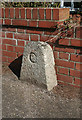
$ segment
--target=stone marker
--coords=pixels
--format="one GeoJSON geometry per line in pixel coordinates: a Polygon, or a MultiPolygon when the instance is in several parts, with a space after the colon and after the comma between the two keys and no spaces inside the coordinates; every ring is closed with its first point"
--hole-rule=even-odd
{"type": "Polygon", "coordinates": [[[31,80],[29,81],[33,80],[31,81],[35,80],[39,82],[37,83],[42,83],[46,85],[47,85],[47,89],[50,91],[53,87],[57,85],[56,73],[54,67],[55,63],[54,62],[54,58],[52,49],[50,45],[44,42],[33,42],[35,41],[28,43],[29,44],[25,47],[23,57],[21,71],[20,76],[20,80],[28,80],[26,81],[31,80]]]}

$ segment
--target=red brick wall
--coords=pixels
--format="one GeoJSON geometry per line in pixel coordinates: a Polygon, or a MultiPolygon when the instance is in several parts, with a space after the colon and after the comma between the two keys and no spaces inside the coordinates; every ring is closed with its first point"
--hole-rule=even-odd
{"type": "MultiPolygon", "coordinates": [[[[59,31],[50,32],[50,29],[48,28],[53,28],[57,23],[62,24],[63,24],[63,21],[69,18],[69,10],[68,8],[62,9],[64,8],[58,9],[54,9],[36,8],[4,8],[6,9],[2,9],[2,24],[5,25],[17,25],[28,26],[28,28],[27,29],[23,28],[12,28],[7,26],[2,28],[2,59],[3,63],[8,65],[17,58],[23,54],[24,48],[25,45],[32,41],[44,41],[44,42],[54,37],[59,31]],[[65,13],[64,15],[64,11],[65,9],[65,13]]],[[[71,33],[70,33],[70,30],[67,37],[59,40],[59,42],[56,47],[52,45],[56,66],[57,79],[59,84],[69,84],[76,87],[81,87],[82,85],[82,76],[81,66],[82,66],[81,56],[81,52],[79,47],[81,47],[82,41],[82,37],[81,33],[82,27],[80,26],[78,26],[73,29],[72,29],[71,33]],[[69,47],[69,48],[65,46],[74,46],[74,48],[69,47]],[[70,36],[69,35],[69,34],[72,34],[70,36]],[[63,47],[60,46],[63,45],[63,47]]],[[[56,42],[55,38],[54,40],[54,44],[56,42]]]]}

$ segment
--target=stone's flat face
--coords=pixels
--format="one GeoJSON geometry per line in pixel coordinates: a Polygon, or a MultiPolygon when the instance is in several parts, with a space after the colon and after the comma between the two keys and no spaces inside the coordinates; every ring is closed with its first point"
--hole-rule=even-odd
{"type": "Polygon", "coordinates": [[[56,73],[54,67],[55,63],[54,65],[54,60],[53,53],[52,49],[49,44],[42,42],[34,42],[35,41],[28,43],[28,44],[25,48],[23,56],[22,65],[21,69],[20,80],[25,80],[29,81],[28,80],[32,81],[34,80],[40,82],[38,83],[42,83],[46,85],[47,85],[47,89],[50,90],[55,86],[57,85],[56,73]]]}

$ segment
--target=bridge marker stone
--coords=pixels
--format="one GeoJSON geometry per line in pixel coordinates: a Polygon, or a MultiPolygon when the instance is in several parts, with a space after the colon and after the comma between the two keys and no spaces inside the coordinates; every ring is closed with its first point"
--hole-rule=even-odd
{"type": "Polygon", "coordinates": [[[52,49],[50,45],[44,42],[37,42],[31,41],[33,42],[28,43],[24,50],[22,64],[20,76],[20,80],[24,80],[28,82],[28,80],[32,81],[34,80],[38,82],[39,84],[39,82],[45,84],[47,87],[48,91],[52,90],[53,87],[57,85],[57,81],[56,74],[54,67],[55,63],[54,62],[54,58],[52,49]]]}

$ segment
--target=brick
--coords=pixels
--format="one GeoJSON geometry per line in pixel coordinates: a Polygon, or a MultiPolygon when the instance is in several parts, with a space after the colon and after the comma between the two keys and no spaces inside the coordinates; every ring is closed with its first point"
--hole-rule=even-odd
{"type": "Polygon", "coordinates": [[[15,47],[15,52],[18,52],[23,53],[24,49],[24,47],[15,47]]]}
{"type": "Polygon", "coordinates": [[[18,46],[25,46],[25,41],[22,41],[18,40],[18,46]]]}
{"type": "Polygon", "coordinates": [[[38,35],[32,35],[30,36],[31,40],[32,41],[38,41],[38,35]]]}
{"type": "Polygon", "coordinates": [[[71,45],[74,46],[81,46],[82,45],[82,41],[77,39],[71,39],[71,45]]]}
{"type": "Polygon", "coordinates": [[[37,27],[37,21],[29,21],[29,26],[32,27],[37,27]]]}
{"type": "Polygon", "coordinates": [[[31,30],[26,30],[26,33],[38,34],[43,34],[43,31],[40,31],[38,30],[39,31],[35,30],[37,31],[31,30]]]}
{"type": "Polygon", "coordinates": [[[75,70],[70,69],[70,75],[75,77],[82,78],[82,72],[75,70]]]}
{"type": "Polygon", "coordinates": [[[27,19],[31,19],[31,8],[27,8],[26,11],[26,17],[27,19]]]}
{"type": "Polygon", "coordinates": [[[16,40],[4,39],[2,41],[3,44],[16,45],[16,40]]]}
{"type": "Polygon", "coordinates": [[[3,19],[0,19],[0,25],[4,24],[3,23],[3,19]]]}
{"type": "Polygon", "coordinates": [[[24,29],[17,29],[17,32],[22,33],[24,33],[24,29]]]}
{"type": "Polygon", "coordinates": [[[64,45],[69,45],[69,39],[60,39],[59,42],[59,44],[64,45]]]}
{"type": "Polygon", "coordinates": [[[25,10],[26,9],[22,8],[19,10],[21,11],[21,15],[20,15],[22,19],[25,19],[25,10]]]}
{"type": "Polygon", "coordinates": [[[2,50],[2,44],[0,44],[0,50],[2,50]]]}
{"type": "Polygon", "coordinates": [[[62,9],[58,8],[54,8],[53,11],[53,20],[64,20],[69,18],[69,8],[60,8],[62,9]],[[63,15],[63,13],[64,13],[64,14],[63,15]]]}
{"type": "Polygon", "coordinates": [[[0,39],[2,36],[2,32],[0,32],[0,39]]]}
{"type": "Polygon", "coordinates": [[[14,8],[10,8],[10,18],[14,18],[14,8]]]}
{"type": "Polygon", "coordinates": [[[7,45],[7,51],[14,51],[14,46],[11,46],[7,45]]]}
{"type": "Polygon", "coordinates": [[[0,18],[2,18],[2,8],[0,8],[0,18]]]}
{"type": "Polygon", "coordinates": [[[54,30],[56,31],[50,31],[52,32],[48,31],[49,32],[45,31],[44,30],[44,34],[49,35],[57,35],[59,32],[59,30],[54,30]]]}
{"type": "Polygon", "coordinates": [[[15,8],[15,18],[19,18],[19,8],[15,8]]]}
{"type": "Polygon", "coordinates": [[[74,28],[71,28],[71,30],[67,30],[67,35],[65,36],[72,38],[74,37],[74,28]]]}
{"type": "Polygon", "coordinates": [[[74,84],[78,85],[82,85],[82,79],[75,78],[74,80],[74,84]]]}
{"type": "MultiPolygon", "coordinates": [[[[64,86],[68,86],[70,84],[59,80],[58,81],[58,85],[64,86]]],[[[71,87],[71,84],[70,85],[71,87]]]]}
{"type": "Polygon", "coordinates": [[[3,56],[12,57],[16,58],[17,56],[15,52],[4,51],[2,52],[3,56]]]}
{"type": "MultiPolygon", "coordinates": [[[[65,25],[60,25],[58,22],[58,27],[61,28],[62,33],[65,29],[66,31],[65,25]]],[[[69,29],[68,28],[68,30],[69,30],[69,29]]],[[[64,32],[64,34],[65,34],[65,33],[64,32]]]]}
{"type": "Polygon", "coordinates": [[[66,33],[61,32],[60,35],[63,39],[64,38],[66,37],[66,33]]]}
{"type": "Polygon", "coordinates": [[[3,45],[2,43],[2,50],[6,50],[6,45],[3,45]]]}
{"type": "Polygon", "coordinates": [[[27,26],[27,20],[19,20],[13,19],[12,21],[12,25],[16,25],[27,26]]]}
{"type": "Polygon", "coordinates": [[[78,38],[82,39],[82,33],[81,35],[82,31],[82,26],[78,27],[76,27],[76,38],[78,38]]]}
{"type": "Polygon", "coordinates": [[[2,62],[7,62],[7,60],[8,58],[4,56],[2,56],[2,62]]]}
{"type": "Polygon", "coordinates": [[[16,28],[7,28],[6,31],[16,32],[16,28]]]}
{"type": "Polygon", "coordinates": [[[44,19],[44,9],[43,8],[39,8],[39,18],[40,20],[44,19]]]}
{"type": "Polygon", "coordinates": [[[2,49],[2,44],[0,44],[0,52],[2,49]]]}
{"type": "Polygon", "coordinates": [[[78,56],[75,54],[71,54],[70,60],[73,61],[80,62],[81,60],[81,58],[82,56],[78,55],[78,56]]]}
{"type": "Polygon", "coordinates": [[[81,15],[77,14],[75,14],[72,16],[73,22],[77,22],[79,25],[81,21],[81,15]]]}
{"type": "Polygon", "coordinates": [[[66,52],[71,53],[75,53],[75,49],[67,48],[63,48],[55,47],[55,50],[58,51],[66,52]]]}
{"type": "Polygon", "coordinates": [[[14,34],[14,38],[16,39],[29,40],[29,35],[28,34],[24,34],[18,33],[19,34],[14,34]]]}
{"type": "Polygon", "coordinates": [[[59,9],[59,20],[62,20],[69,19],[69,13],[70,15],[69,8],[61,8],[63,9],[59,9]]]}
{"type": "Polygon", "coordinates": [[[56,59],[55,61],[57,66],[67,67],[70,68],[74,68],[74,62],[67,61],[56,59]]]}
{"type": "Polygon", "coordinates": [[[65,82],[72,83],[73,79],[74,78],[69,76],[63,75],[58,74],[57,77],[57,79],[65,82]]]}
{"type": "Polygon", "coordinates": [[[38,27],[49,28],[53,28],[57,23],[58,22],[48,21],[39,21],[38,23],[38,27]]]}
{"type": "Polygon", "coordinates": [[[80,24],[81,24],[81,13],[80,15],[78,14],[76,15],[77,19],[77,23],[80,24]]]}
{"type": "Polygon", "coordinates": [[[6,37],[9,38],[13,38],[13,33],[6,33],[6,37]]]}
{"type": "Polygon", "coordinates": [[[59,20],[59,9],[53,9],[53,20],[59,20]]]}
{"type": "Polygon", "coordinates": [[[54,58],[59,58],[58,52],[56,51],[54,51],[54,58]]]}
{"type": "Polygon", "coordinates": [[[53,37],[47,36],[42,36],[41,34],[40,39],[40,41],[44,41],[43,42],[47,41],[53,37]]]}
{"type": "Polygon", "coordinates": [[[78,49],[76,51],[77,54],[82,53],[82,50],[78,49]]]}
{"type": "Polygon", "coordinates": [[[82,64],[78,63],[76,63],[76,69],[82,71],[82,64]]]}
{"type": "Polygon", "coordinates": [[[2,39],[0,37],[0,45],[2,43],[2,39]]]}
{"type": "Polygon", "coordinates": [[[7,25],[11,25],[11,19],[5,19],[5,24],[7,25]]]}
{"type": "Polygon", "coordinates": [[[2,8],[2,18],[4,18],[4,8],[2,8]]]}
{"type": "Polygon", "coordinates": [[[5,18],[9,18],[9,8],[5,8],[5,18]]]}
{"type": "Polygon", "coordinates": [[[37,8],[33,8],[32,12],[33,18],[34,19],[38,19],[38,9],[37,8]]]}
{"type": "Polygon", "coordinates": [[[75,23],[76,21],[76,15],[72,15],[72,18],[75,23]]]}
{"type": "Polygon", "coordinates": [[[58,67],[59,73],[68,75],[69,69],[67,68],[62,68],[58,67]]]}
{"type": "Polygon", "coordinates": [[[2,57],[2,50],[0,50],[0,57],[2,57]]]}
{"type": "Polygon", "coordinates": [[[62,59],[67,59],[68,61],[69,57],[69,54],[68,53],[64,53],[60,52],[59,54],[59,58],[62,59]]]}
{"type": "Polygon", "coordinates": [[[51,9],[46,9],[46,18],[47,20],[51,20],[51,9]]]}
{"type": "Polygon", "coordinates": [[[7,31],[9,29],[7,28],[2,28],[2,31],[7,31]]]}
{"type": "Polygon", "coordinates": [[[8,31],[15,32],[16,32],[16,28],[2,28],[2,31],[7,31],[10,32],[8,31]]]}
{"type": "Polygon", "coordinates": [[[2,37],[5,37],[5,32],[2,31],[2,37]]]}
{"type": "Polygon", "coordinates": [[[0,59],[2,56],[2,44],[0,44],[1,48],[0,49],[0,59]]]}
{"type": "Polygon", "coordinates": [[[8,63],[10,63],[14,61],[16,59],[11,57],[9,58],[8,56],[8,63]]]}
{"type": "Polygon", "coordinates": [[[2,36],[2,30],[0,30],[0,40],[2,36]]]}

